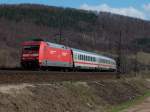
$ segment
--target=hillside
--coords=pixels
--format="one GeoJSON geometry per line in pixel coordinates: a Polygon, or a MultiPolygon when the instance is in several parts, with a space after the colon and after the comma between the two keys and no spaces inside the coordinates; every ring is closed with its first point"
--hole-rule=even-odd
{"type": "Polygon", "coordinates": [[[85,50],[103,52],[116,53],[117,51],[116,44],[120,35],[122,38],[122,42],[123,48],[125,53],[132,53],[135,49],[134,47],[135,41],[138,45],[138,50],[146,52],[150,52],[149,45],[150,47],[150,31],[149,33],[150,26],[150,22],[128,17],[116,15],[109,13],[102,12],[98,14],[94,13],[95,12],[74,9],[68,8],[55,7],[39,5],[29,4],[23,4],[19,5],[0,5],[0,62],[1,60],[0,67],[12,67],[19,66],[20,43],[26,40],[28,40],[36,37],[40,38],[44,38],[46,40],[57,43],[61,43],[72,47],[79,48],[85,50]],[[143,41],[147,41],[147,44],[144,44],[138,41],[143,38],[143,41]],[[61,34],[61,39],[59,38],[61,34]]]}
{"type": "Polygon", "coordinates": [[[144,79],[129,79],[131,80],[125,79],[127,80],[105,80],[96,82],[96,81],[90,82],[92,81],[84,82],[73,82],[69,81],[63,82],[53,82],[37,84],[28,83],[20,84],[6,84],[0,85],[0,111],[3,112],[121,112],[118,110],[121,110],[128,107],[133,105],[135,103],[134,100],[141,98],[147,94],[150,95],[149,91],[150,87],[150,83],[148,80],[144,79]]]}

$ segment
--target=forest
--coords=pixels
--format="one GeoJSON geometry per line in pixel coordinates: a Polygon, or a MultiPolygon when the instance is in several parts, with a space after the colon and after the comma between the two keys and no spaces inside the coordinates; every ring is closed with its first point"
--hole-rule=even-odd
{"type": "Polygon", "coordinates": [[[98,53],[112,57],[118,56],[119,51],[121,54],[121,58],[123,59],[122,64],[125,72],[133,70],[135,68],[134,64],[130,64],[135,62],[134,56],[137,55],[137,61],[138,67],[142,66],[145,69],[150,69],[150,58],[149,60],[150,54],[150,21],[147,21],[135,18],[128,17],[105,12],[99,12],[87,11],[78,9],[58,7],[41,5],[29,4],[20,4],[18,5],[0,5],[0,58],[1,64],[0,62],[0,67],[19,67],[20,59],[21,47],[21,42],[35,38],[41,38],[48,41],[63,44],[72,47],[80,49],[98,53]],[[146,56],[144,63],[140,60],[142,56],[146,56]],[[127,66],[130,65],[131,67],[127,66]]]}

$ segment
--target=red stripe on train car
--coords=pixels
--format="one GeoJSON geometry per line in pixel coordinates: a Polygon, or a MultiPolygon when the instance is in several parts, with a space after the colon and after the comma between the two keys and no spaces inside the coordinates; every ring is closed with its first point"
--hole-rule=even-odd
{"type": "Polygon", "coordinates": [[[108,67],[112,67],[112,65],[104,64],[97,64],[86,62],[74,62],[80,64],[84,64],[95,65],[99,65],[108,67]]]}

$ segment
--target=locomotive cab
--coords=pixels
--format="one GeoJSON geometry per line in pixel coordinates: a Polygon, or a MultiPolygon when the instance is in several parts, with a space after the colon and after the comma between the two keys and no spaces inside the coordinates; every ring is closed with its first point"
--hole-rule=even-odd
{"type": "Polygon", "coordinates": [[[39,56],[40,42],[24,42],[22,46],[22,50],[21,61],[21,66],[26,69],[31,69],[38,68],[39,67],[39,63],[38,59],[39,61],[39,56]]]}

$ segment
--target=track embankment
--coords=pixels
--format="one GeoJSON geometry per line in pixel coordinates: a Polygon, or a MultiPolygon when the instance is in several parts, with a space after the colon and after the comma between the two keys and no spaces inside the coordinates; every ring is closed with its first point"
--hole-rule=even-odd
{"type": "Polygon", "coordinates": [[[40,83],[44,82],[67,81],[94,81],[108,79],[116,78],[116,73],[106,72],[60,72],[44,71],[23,71],[19,70],[21,71],[13,70],[1,70],[0,73],[0,83],[31,83],[35,82],[36,83],[40,82],[40,83]]]}

